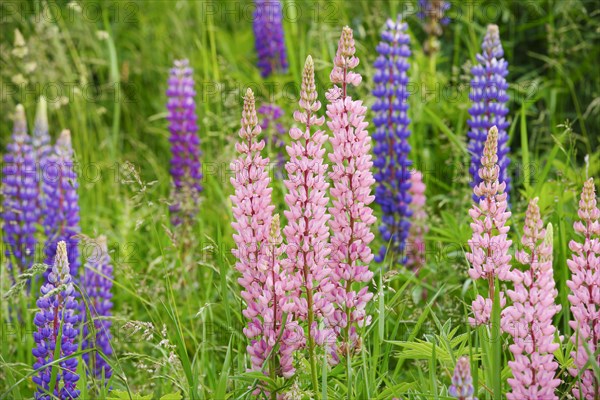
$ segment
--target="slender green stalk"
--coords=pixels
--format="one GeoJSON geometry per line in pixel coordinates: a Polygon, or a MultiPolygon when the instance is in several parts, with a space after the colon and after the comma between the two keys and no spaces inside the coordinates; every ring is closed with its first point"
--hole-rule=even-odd
{"type": "MultiPolygon", "coordinates": [[[[319,390],[318,383],[317,366],[315,350],[315,343],[314,339],[312,335],[312,328],[314,320],[313,299],[312,290],[307,290],[308,319],[308,336],[309,354],[311,374],[311,379],[314,393],[317,399],[318,397],[319,390]]],[[[305,269],[307,269],[306,264],[305,265],[305,269]]]]}

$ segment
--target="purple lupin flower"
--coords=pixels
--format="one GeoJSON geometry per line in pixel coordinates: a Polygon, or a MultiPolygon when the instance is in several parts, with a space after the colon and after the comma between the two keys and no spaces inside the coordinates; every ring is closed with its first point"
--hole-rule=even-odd
{"type": "Polygon", "coordinates": [[[452,379],[452,384],[448,390],[448,394],[453,397],[460,400],[477,400],[477,398],[473,396],[474,390],[470,368],[469,359],[466,357],[461,357],[457,362],[452,379]]]}
{"type": "MultiPolygon", "coordinates": [[[[482,45],[482,53],[476,56],[479,63],[472,68],[471,92],[469,97],[472,102],[472,106],[469,110],[470,117],[468,121],[470,128],[468,134],[469,140],[468,149],[471,155],[470,173],[472,177],[471,186],[475,187],[482,181],[477,172],[481,166],[484,144],[489,130],[492,126],[496,126],[498,130],[498,165],[500,169],[499,181],[506,183],[506,193],[510,195],[510,179],[508,171],[509,160],[508,155],[509,150],[507,129],[509,124],[506,120],[508,109],[506,104],[509,98],[506,91],[508,87],[505,77],[508,73],[508,64],[503,57],[503,50],[497,25],[488,25],[487,32],[482,45]]],[[[477,201],[478,197],[474,194],[473,199],[477,201]]]]}
{"type": "Polygon", "coordinates": [[[411,185],[409,168],[413,163],[407,158],[411,148],[407,141],[410,134],[408,127],[411,120],[407,116],[409,92],[405,89],[408,82],[407,71],[409,67],[407,59],[411,53],[409,47],[410,38],[406,33],[407,25],[399,18],[395,21],[388,19],[381,41],[377,47],[379,56],[375,62],[376,73],[374,78],[375,86],[373,93],[377,98],[372,108],[375,114],[373,120],[376,130],[373,136],[375,141],[374,152],[376,158],[373,163],[377,170],[374,176],[377,183],[375,193],[376,201],[381,207],[383,212],[382,223],[379,228],[384,242],[376,258],[377,262],[382,262],[386,255],[389,243],[390,251],[394,256],[393,262],[405,262],[404,249],[410,226],[409,218],[411,214],[409,206],[411,199],[409,191],[411,185]]]}
{"type": "Polygon", "coordinates": [[[82,308],[86,322],[83,327],[83,340],[82,349],[95,349],[92,353],[84,353],[83,357],[91,373],[98,379],[109,379],[112,374],[111,366],[107,363],[107,358],[112,355],[113,351],[110,341],[112,337],[110,332],[111,322],[110,318],[112,307],[112,289],[113,269],[107,246],[107,240],[105,236],[100,236],[94,243],[94,252],[88,259],[84,270],[82,287],[86,301],[82,303],[82,308]],[[88,316],[85,310],[86,303],[89,308],[89,313],[92,321],[87,321],[88,316]],[[90,325],[93,321],[93,330],[90,325]]]}
{"type": "MultiPolygon", "coordinates": [[[[440,24],[444,26],[450,24],[450,18],[444,14],[450,9],[451,5],[449,2],[441,0],[418,0],[418,9],[417,16],[422,20],[431,19],[436,21],[440,24]]],[[[440,27],[431,32],[432,33],[437,32],[440,27]]]]}
{"type": "MultiPolygon", "coordinates": [[[[51,264],[56,255],[56,247],[59,241],[64,241],[67,245],[71,277],[76,278],[80,264],[79,260],[78,235],[80,231],[79,222],[80,221],[77,188],[78,188],[77,177],[73,161],[73,152],[70,132],[64,129],[58,138],[53,150],[43,168],[43,190],[45,198],[47,212],[44,221],[44,228],[47,239],[45,248],[47,264],[51,264]]],[[[50,271],[48,270],[43,276],[47,276],[50,271]]]]}
{"type": "Polygon", "coordinates": [[[282,123],[279,121],[283,115],[283,109],[274,104],[264,104],[257,110],[258,114],[261,118],[260,125],[263,132],[268,133],[265,137],[265,141],[266,145],[270,145],[272,151],[276,151],[276,164],[279,175],[282,176],[282,170],[286,162],[286,158],[284,154],[286,146],[284,138],[286,134],[286,130],[282,123]]]}
{"type": "Polygon", "coordinates": [[[170,171],[173,179],[173,186],[172,203],[170,207],[172,224],[179,225],[184,222],[193,220],[198,211],[199,194],[202,190],[201,182],[202,176],[200,158],[200,142],[197,134],[198,130],[196,112],[194,82],[188,60],[176,60],[170,72],[167,92],[168,100],[167,105],[171,148],[172,154],[170,171]]]}
{"type": "Polygon", "coordinates": [[[66,245],[65,241],[59,241],[55,252],[56,256],[51,269],[47,277],[47,281],[41,288],[41,296],[36,303],[40,310],[35,316],[34,321],[37,331],[33,333],[36,346],[31,352],[36,359],[33,368],[39,372],[32,378],[37,387],[35,394],[35,399],[43,400],[60,399],[74,399],[79,397],[80,392],[76,387],[79,377],[76,373],[78,363],[77,358],[71,357],[78,349],[76,339],[79,334],[78,324],[79,318],[77,313],[78,305],[70,271],[66,245]],[[57,344],[60,348],[58,358],[67,358],[57,364],[47,367],[54,359],[57,344]],[[52,377],[53,369],[56,369],[56,380],[53,393],[50,393],[50,382],[52,377]]]}
{"type": "Polygon", "coordinates": [[[4,222],[3,233],[3,238],[5,249],[5,253],[9,260],[8,266],[12,271],[14,259],[19,274],[32,266],[36,242],[34,234],[37,220],[36,204],[37,200],[37,186],[35,160],[35,156],[32,150],[30,137],[27,133],[27,125],[23,106],[19,104],[16,108],[16,114],[11,142],[8,144],[2,169],[2,187],[1,192],[3,200],[1,216],[4,222]]]}
{"type": "Polygon", "coordinates": [[[279,0],[255,0],[255,11],[253,17],[253,28],[255,39],[255,45],[258,57],[258,66],[261,72],[261,77],[266,78],[274,72],[287,72],[288,66],[284,37],[282,21],[282,7],[279,0]]]}
{"type": "Polygon", "coordinates": [[[423,49],[426,54],[431,55],[440,50],[440,43],[437,38],[441,37],[443,33],[443,27],[449,24],[451,20],[445,15],[452,5],[449,2],[441,0],[418,0],[418,11],[417,16],[424,21],[423,28],[428,37],[424,43],[423,49]]]}

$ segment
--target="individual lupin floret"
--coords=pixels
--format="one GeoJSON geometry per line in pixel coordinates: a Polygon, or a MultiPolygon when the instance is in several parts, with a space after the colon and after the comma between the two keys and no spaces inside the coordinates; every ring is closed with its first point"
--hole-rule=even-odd
{"type": "Polygon", "coordinates": [[[547,400],[558,399],[554,391],[561,381],[555,377],[558,363],[554,361],[553,352],[560,346],[554,340],[555,329],[552,319],[561,307],[555,304],[557,293],[553,276],[552,263],[552,224],[544,231],[537,198],[530,201],[527,211],[522,242],[524,249],[516,253],[516,260],[529,267],[527,271],[513,270],[514,289],[507,292],[513,304],[505,309],[501,319],[502,329],[513,337],[513,343],[509,347],[514,356],[514,360],[507,362],[514,377],[507,379],[513,391],[506,394],[508,400],[533,400],[542,399],[547,400]]]}
{"type": "Polygon", "coordinates": [[[410,135],[409,126],[410,120],[407,115],[409,94],[407,90],[409,64],[407,60],[411,53],[409,46],[410,39],[406,31],[408,26],[399,18],[395,21],[389,19],[382,34],[382,40],[377,47],[379,55],[375,62],[376,73],[374,78],[375,86],[373,93],[376,99],[372,108],[375,114],[373,121],[376,128],[373,138],[375,142],[373,151],[376,157],[373,163],[377,170],[374,177],[377,182],[375,193],[375,200],[381,207],[383,215],[379,229],[384,242],[375,261],[382,262],[388,252],[393,263],[405,263],[405,248],[406,240],[409,234],[411,210],[409,206],[411,202],[410,189],[410,169],[412,162],[407,158],[411,148],[407,141],[410,135]]]}
{"type": "MultiPolygon", "coordinates": [[[[469,319],[472,325],[488,324],[491,315],[494,293],[495,278],[505,281],[511,280],[510,262],[512,257],[508,252],[512,241],[508,239],[507,234],[510,228],[506,223],[511,214],[507,209],[507,195],[505,191],[506,183],[499,181],[499,171],[497,151],[498,131],[494,125],[489,131],[481,159],[481,166],[479,170],[480,182],[474,189],[475,198],[480,199],[470,210],[469,214],[474,221],[470,224],[474,234],[468,243],[471,251],[465,255],[470,264],[469,275],[473,280],[482,279],[487,280],[489,292],[488,299],[479,294],[471,306],[475,317],[469,319]]],[[[505,306],[504,292],[500,292],[501,307],[505,306]]]]}
{"type": "Polygon", "coordinates": [[[594,181],[591,177],[584,184],[579,204],[578,216],[580,220],[574,223],[574,228],[577,233],[583,236],[583,243],[572,239],[568,245],[573,253],[571,259],[566,261],[571,272],[571,279],[567,281],[567,286],[572,290],[568,298],[571,304],[570,308],[573,319],[568,323],[574,331],[572,338],[575,348],[571,355],[574,361],[574,366],[568,370],[574,376],[579,376],[578,381],[573,388],[573,393],[576,398],[583,400],[597,400],[600,396],[600,381],[591,364],[595,360],[589,360],[589,354],[596,354],[595,364],[600,365],[600,353],[598,347],[600,340],[600,213],[597,203],[594,181]]]}
{"type": "Polygon", "coordinates": [[[10,271],[16,267],[18,275],[32,266],[36,244],[35,235],[37,219],[37,187],[35,155],[31,146],[31,139],[27,133],[27,124],[23,105],[17,105],[16,110],[13,132],[11,140],[7,146],[7,152],[4,156],[2,170],[2,185],[1,192],[3,201],[1,217],[4,222],[3,231],[3,241],[10,271]]]}
{"type": "Polygon", "coordinates": [[[282,19],[282,7],[279,0],[255,0],[255,11],[253,15],[253,28],[255,39],[255,45],[258,57],[258,66],[261,72],[261,77],[266,78],[274,72],[287,72],[288,66],[285,42],[284,37],[282,19]]]}
{"type": "MultiPolygon", "coordinates": [[[[236,268],[242,275],[238,281],[242,287],[241,295],[246,304],[246,308],[242,313],[249,321],[243,333],[252,341],[247,349],[250,355],[253,371],[263,371],[264,363],[270,364],[279,354],[279,371],[286,378],[294,374],[293,351],[304,344],[302,330],[291,318],[294,311],[294,302],[287,294],[295,285],[286,275],[280,264],[280,257],[285,248],[281,240],[278,216],[273,219],[272,191],[267,170],[269,159],[261,157],[261,152],[265,147],[264,141],[256,139],[261,132],[256,113],[254,96],[252,90],[248,89],[244,98],[244,106],[239,134],[241,140],[235,145],[240,156],[230,165],[236,176],[230,180],[236,192],[231,196],[234,220],[232,224],[236,246],[232,253],[236,258],[236,268]],[[284,313],[288,315],[287,320],[283,320],[284,313]],[[279,352],[272,351],[278,346],[279,352]]],[[[271,364],[267,366],[272,374],[277,373],[271,364]]]]}
{"type": "Polygon", "coordinates": [[[62,400],[79,398],[80,392],[77,388],[79,377],[76,372],[78,363],[77,358],[73,355],[78,349],[77,339],[79,332],[78,302],[75,298],[75,292],[70,271],[66,245],[65,241],[60,241],[57,246],[55,258],[46,282],[41,289],[41,296],[36,303],[40,310],[33,319],[37,330],[33,335],[36,346],[32,351],[35,358],[34,369],[39,371],[32,378],[37,387],[34,399],[47,400],[58,398],[62,400]],[[61,347],[57,358],[66,358],[56,365],[48,366],[54,359],[57,346],[61,347]],[[53,369],[56,374],[56,379],[53,393],[49,392],[53,369]]]}
{"type": "Polygon", "coordinates": [[[43,189],[47,211],[44,221],[44,227],[47,238],[45,248],[47,258],[46,263],[50,265],[55,257],[58,242],[64,241],[67,246],[69,259],[70,273],[73,278],[77,279],[80,264],[78,244],[79,244],[80,222],[77,188],[78,190],[77,174],[74,167],[71,137],[69,130],[63,130],[60,135],[49,158],[43,170],[43,189]]]}
{"type": "MultiPolygon", "coordinates": [[[[93,251],[86,263],[83,275],[82,288],[85,301],[82,301],[82,313],[86,321],[83,327],[83,349],[96,349],[91,352],[85,353],[83,357],[92,375],[99,379],[109,379],[112,374],[112,369],[107,360],[112,354],[113,350],[111,343],[112,336],[110,331],[111,327],[112,303],[113,270],[105,236],[101,236],[95,241],[90,243],[93,247],[93,251]],[[91,320],[87,320],[86,304],[89,309],[91,320]]],[[[90,248],[89,244],[86,248],[90,248]]]]}
{"type": "Polygon", "coordinates": [[[466,357],[461,357],[457,362],[452,379],[452,384],[447,391],[449,395],[459,400],[478,400],[474,395],[474,388],[472,382],[469,359],[466,357]]]}
{"type": "MultiPolygon", "coordinates": [[[[481,166],[480,162],[488,131],[492,126],[496,126],[498,131],[498,154],[499,180],[506,184],[505,193],[510,194],[510,176],[508,170],[509,160],[508,156],[509,150],[507,129],[509,125],[506,119],[508,111],[507,103],[509,98],[507,94],[508,85],[505,78],[508,73],[508,64],[503,57],[503,50],[497,25],[489,25],[482,46],[482,53],[477,55],[478,64],[471,69],[472,75],[470,99],[473,105],[469,110],[470,117],[468,123],[470,128],[468,133],[469,141],[468,148],[471,155],[470,173],[472,177],[471,186],[475,187],[482,181],[477,172],[481,166]]],[[[478,200],[475,194],[473,200],[478,200]]]]}
{"type": "Polygon", "coordinates": [[[329,210],[332,217],[329,222],[332,234],[331,239],[331,256],[332,280],[336,286],[334,300],[336,308],[331,322],[342,341],[340,351],[332,351],[333,363],[339,355],[349,356],[361,347],[361,342],[356,328],[368,325],[370,320],[365,311],[366,306],[373,296],[365,284],[371,281],[373,274],[369,269],[369,264],[374,259],[369,245],[375,236],[369,230],[376,220],[369,205],[375,200],[370,191],[375,181],[371,172],[370,137],[366,129],[368,124],[365,120],[366,108],[361,101],[354,100],[346,93],[349,85],[358,86],[362,80],[361,75],[352,71],[360,61],[355,55],[355,44],[352,30],[348,27],[344,27],[339,42],[330,79],[335,86],[328,91],[327,124],[334,136],[330,139],[334,151],[328,155],[333,165],[329,177],[333,183],[330,193],[333,205],[329,210]]]}
{"type": "Polygon", "coordinates": [[[170,72],[167,93],[168,100],[167,104],[171,150],[172,154],[170,171],[173,182],[173,190],[170,209],[172,224],[177,225],[184,223],[191,223],[198,211],[199,195],[202,190],[202,173],[200,159],[201,153],[197,122],[193,73],[188,60],[176,60],[170,72]]]}

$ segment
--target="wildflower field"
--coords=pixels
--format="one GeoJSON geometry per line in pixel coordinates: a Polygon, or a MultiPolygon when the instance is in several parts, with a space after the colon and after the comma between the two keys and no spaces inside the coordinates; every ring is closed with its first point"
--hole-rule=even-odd
{"type": "Polygon", "coordinates": [[[5,1],[0,2],[0,153],[2,157],[0,224],[0,400],[39,399],[287,399],[419,399],[600,400],[600,213],[597,187],[600,181],[600,4],[594,0],[389,1],[255,0],[5,1]]]}

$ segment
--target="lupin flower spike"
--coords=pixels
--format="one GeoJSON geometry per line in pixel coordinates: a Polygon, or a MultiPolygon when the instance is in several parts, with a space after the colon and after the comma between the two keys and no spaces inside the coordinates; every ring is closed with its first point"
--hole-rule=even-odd
{"type": "Polygon", "coordinates": [[[80,263],[78,246],[80,229],[79,225],[80,221],[77,188],[78,190],[77,176],[73,161],[73,152],[70,132],[64,129],[60,135],[44,169],[43,180],[43,188],[47,210],[44,222],[44,226],[47,239],[45,248],[46,252],[46,263],[50,265],[55,257],[55,253],[58,242],[63,241],[67,244],[71,276],[76,280],[80,263]]]}
{"type": "Polygon", "coordinates": [[[408,243],[406,267],[416,272],[425,265],[426,260],[425,235],[428,231],[427,218],[427,213],[425,209],[426,198],[425,191],[426,187],[423,181],[423,177],[421,171],[414,171],[411,174],[411,186],[409,192],[411,196],[410,208],[412,213],[411,222],[408,239],[408,243]]]}
{"type": "MultiPolygon", "coordinates": [[[[329,177],[333,183],[330,193],[333,205],[330,209],[331,247],[331,256],[332,280],[336,285],[334,302],[337,306],[332,323],[337,334],[341,335],[342,345],[339,354],[349,356],[362,345],[356,328],[370,324],[370,319],[366,314],[365,307],[373,296],[365,284],[371,281],[373,274],[369,269],[369,265],[373,258],[369,245],[375,236],[369,230],[376,220],[369,205],[375,200],[370,190],[375,181],[371,172],[370,137],[366,129],[368,124],[365,120],[366,108],[361,101],[353,100],[347,93],[348,84],[356,86],[362,81],[361,75],[350,70],[359,64],[359,59],[355,55],[355,46],[352,29],[344,27],[342,32],[330,77],[335,86],[328,91],[327,124],[334,136],[330,139],[334,151],[328,155],[333,165],[329,177]]],[[[338,355],[336,350],[332,349],[333,363],[338,355]]]]}
{"type": "Polygon", "coordinates": [[[553,352],[560,346],[554,340],[555,329],[552,319],[561,307],[555,304],[555,299],[558,293],[555,287],[552,266],[552,224],[544,231],[537,198],[531,200],[527,209],[522,243],[525,249],[516,253],[516,260],[529,267],[524,271],[517,270],[513,271],[514,290],[509,290],[507,293],[513,304],[505,309],[501,321],[502,329],[513,337],[513,343],[509,347],[514,356],[514,360],[507,362],[514,376],[507,380],[513,391],[506,394],[508,400],[518,400],[557,399],[555,389],[562,381],[556,378],[558,363],[554,361],[553,352]]]}
{"type": "MultiPolygon", "coordinates": [[[[489,25],[482,46],[482,53],[477,55],[478,64],[471,69],[472,75],[470,99],[473,105],[469,110],[470,117],[468,123],[470,128],[468,133],[469,141],[468,148],[471,154],[470,172],[472,177],[471,186],[475,187],[482,181],[477,172],[481,166],[480,162],[487,133],[492,126],[496,126],[498,131],[498,154],[499,180],[506,184],[505,192],[509,194],[511,189],[508,167],[510,161],[508,157],[509,150],[507,129],[509,125],[506,119],[508,111],[507,102],[509,98],[507,94],[508,85],[505,78],[508,73],[508,64],[503,57],[503,50],[497,25],[489,25]]],[[[473,200],[478,200],[475,194],[473,200]]]]}
{"type": "Polygon", "coordinates": [[[49,133],[49,129],[47,111],[47,103],[45,97],[41,96],[38,102],[32,138],[32,147],[35,154],[36,164],[36,180],[38,185],[37,204],[38,221],[43,224],[43,218],[47,210],[44,198],[43,185],[43,175],[50,155],[52,151],[51,139],[49,133]]]}
{"type": "Polygon", "coordinates": [[[410,191],[411,181],[410,167],[413,163],[407,158],[411,148],[408,142],[410,120],[407,115],[409,94],[407,90],[409,64],[407,60],[411,53],[409,46],[410,39],[406,31],[408,26],[399,18],[395,21],[388,19],[381,41],[377,47],[379,56],[375,62],[376,73],[374,78],[375,86],[373,93],[377,100],[372,108],[375,114],[373,121],[376,128],[373,138],[375,142],[373,151],[376,157],[373,163],[377,170],[374,177],[377,182],[375,193],[375,200],[381,207],[383,215],[379,229],[383,240],[379,253],[375,258],[377,262],[382,262],[388,253],[393,263],[405,263],[405,244],[410,231],[411,201],[410,191]]]}
{"type": "MultiPolygon", "coordinates": [[[[499,181],[498,150],[498,129],[494,126],[489,131],[484,147],[479,174],[481,181],[474,189],[475,198],[479,199],[478,204],[474,204],[469,213],[474,222],[470,224],[474,234],[468,243],[471,251],[465,255],[471,266],[468,272],[472,280],[483,279],[488,282],[489,298],[478,295],[472,306],[474,317],[469,319],[471,325],[479,325],[488,323],[491,315],[494,293],[495,278],[506,281],[511,279],[510,261],[512,257],[509,253],[509,249],[512,242],[507,236],[509,228],[506,223],[511,214],[507,209],[505,183],[499,181]]],[[[506,299],[500,291],[500,306],[504,307],[506,299]]]]}
{"type": "Polygon", "coordinates": [[[32,351],[35,361],[33,368],[40,371],[32,378],[37,387],[35,395],[35,400],[68,399],[79,398],[80,392],[77,388],[79,377],[76,373],[78,362],[76,357],[70,357],[77,351],[78,347],[76,340],[79,334],[78,302],[75,298],[75,292],[71,276],[67,252],[67,244],[61,240],[57,245],[55,258],[51,269],[47,277],[47,281],[41,288],[41,296],[36,303],[40,310],[35,316],[34,321],[37,331],[33,333],[36,346],[32,351]],[[56,365],[48,366],[54,359],[57,345],[61,348],[57,358],[66,358],[56,365]],[[56,379],[53,393],[49,392],[53,369],[56,369],[56,379]]]}
{"type": "Polygon", "coordinates": [[[327,164],[323,160],[325,150],[323,146],[327,139],[325,131],[320,128],[324,122],[324,117],[318,117],[317,113],[322,106],[317,97],[314,76],[314,66],[312,57],[308,56],[305,63],[298,110],[294,114],[294,118],[302,127],[291,127],[290,134],[293,143],[286,148],[290,159],[286,166],[288,177],[284,182],[288,192],[284,199],[289,206],[289,210],[284,212],[289,224],[283,229],[287,240],[287,258],[283,261],[290,277],[295,282],[297,287],[294,291],[297,318],[308,322],[308,339],[311,367],[314,371],[313,387],[316,383],[316,371],[315,342],[322,344],[328,334],[318,329],[319,320],[326,320],[331,316],[333,309],[330,299],[334,286],[329,279],[331,271],[328,265],[329,247],[329,231],[327,224],[330,217],[327,211],[329,185],[326,181],[327,164]]]}
{"type": "Polygon", "coordinates": [[[472,382],[469,359],[466,357],[460,357],[457,362],[452,379],[452,384],[447,391],[449,395],[459,400],[478,400],[474,395],[474,388],[472,382]]]}
{"type": "Polygon", "coordinates": [[[267,356],[272,355],[275,348],[279,347],[281,375],[288,377],[294,374],[292,353],[299,346],[303,346],[301,329],[290,319],[294,310],[292,301],[288,300],[287,293],[294,285],[281,268],[279,259],[284,250],[279,233],[279,219],[272,216],[274,208],[271,197],[270,179],[266,168],[270,159],[261,157],[261,152],[265,147],[264,141],[256,139],[261,132],[257,117],[253,92],[249,88],[244,98],[244,105],[239,135],[241,139],[235,146],[240,156],[230,165],[236,176],[230,180],[236,191],[231,197],[234,220],[232,226],[235,232],[233,236],[236,244],[233,254],[236,258],[236,268],[242,275],[238,281],[243,289],[241,295],[247,306],[243,314],[249,321],[243,333],[252,341],[247,349],[250,355],[253,370],[262,372],[267,356]],[[283,321],[283,313],[288,313],[288,319],[283,321]]]}
{"type": "Polygon", "coordinates": [[[41,96],[38,103],[37,108],[32,139],[32,145],[36,155],[36,160],[40,167],[44,165],[52,150],[51,139],[49,133],[49,129],[47,111],[47,102],[45,97],[41,96]]]}
{"type": "Polygon", "coordinates": [[[27,124],[23,105],[17,105],[16,110],[12,137],[7,147],[7,152],[4,156],[2,170],[2,183],[1,192],[3,201],[1,217],[4,222],[3,231],[3,239],[5,250],[5,254],[9,261],[8,265],[10,272],[15,267],[11,259],[16,262],[16,272],[19,274],[31,267],[36,246],[35,235],[37,219],[37,188],[35,156],[31,146],[31,139],[27,133],[27,124]]]}
{"type": "Polygon", "coordinates": [[[429,55],[433,54],[440,50],[440,43],[437,38],[442,36],[443,32],[443,27],[450,23],[450,19],[445,15],[452,5],[449,2],[441,0],[418,0],[418,7],[419,11],[417,14],[420,19],[425,21],[424,25],[424,29],[428,36],[428,37],[423,46],[424,52],[429,55]]]}
{"type": "Polygon", "coordinates": [[[578,234],[583,236],[583,243],[572,239],[568,245],[573,254],[571,258],[567,263],[571,273],[571,279],[567,281],[567,286],[572,290],[568,298],[571,304],[570,308],[573,319],[569,323],[574,332],[572,339],[575,349],[571,352],[574,362],[574,366],[568,370],[573,376],[578,377],[578,381],[573,388],[573,394],[577,399],[586,400],[597,400],[600,396],[600,379],[595,373],[593,367],[587,362],[595,362],[589,359],[589,354],[596,354],[595,364],[600,365],[600,353],[598,348],[600,341],[600,210],[597,206],[597,202],[594,181],[591,177],[584,184],[579,203],[578,215],[580,220],[574,223],[574,229],[578,234]]]}
{"type": "Polygon", "coordinates": [[[255,45],[258,57],[258,66],[261,72],[261,77],[266,78],[274,72],[287,72],[288,66],[285,42],[284,37],[282,19],[282,8],[280,0],[255,0],[255,11],[253,17],[253,28],[255,39],[255,45]]]}
{"type": "Polygon", "coordinates": [[[94,251],[88,259],[84,271],[82,283],[83,294],[86,301],[82,303],[82,314],[86,320],[83,329],[83,349],[96,349],[91,352],[85,353],[83,357],[92,375],[101,380],[111,378],[112,370],[106,359],[112,355],[113,351],[110,341],[112,337],[110,330],[112,324],[110,318],[112,314],[112,305],[113,268],[108,250],[106,236],[100,236],[96,241],[92,243],[94,251]],[[87,320],[86,303],[92,320],[87,320]]]}
{"type": "Polygon", "coordinates": [[[176,60],[170,72],[167,93],[168,100],[167,104],[171,150],[172,154],[170,171],[173,182],[173,190],[170,209],[172,224],[179,225],[185,222],[190,224],[198,211],[199,194],[202,190],[202,175],[200,159],[200,143],[198,135],[197,117],[196,112],[194,82],[191,69],[188,60],[176,60]]]}

